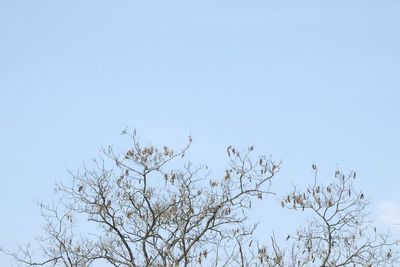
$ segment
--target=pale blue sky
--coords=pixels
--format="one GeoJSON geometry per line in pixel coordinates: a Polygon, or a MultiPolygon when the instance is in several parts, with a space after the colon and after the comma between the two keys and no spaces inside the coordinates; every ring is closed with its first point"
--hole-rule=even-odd
{"type": "MultiPolygon", "coordinates": [[[[275,182],[276,190],[290,189],[290,183],[305,184],[311,180],[310,166],[314,162],[318,163],[324,180],[339,167],[345,170],[355,169],[359,175],[359,188],[367,192],[374,203],[375,216],[387,221],[400,216],[399,208],[400,92],[400,0],[271,1],[98,1],[15,1],[0,1],[0,165],[2,172],[0,178],[0,243],[9,246],[29,241],[40,233],[39,211],[34,201],[53,199],[52,189],[55,180],[69,181],[65,168],[78,169],[82,163],[96,156],[101,148],[110,144],[120,146],[126,142],[118,133],[127,126],[136,127],[143,140],[159,144],[183,144],[190,132],[195,140],[191,157],[197,162],[205,162],[219,170],[226,161],[225,146],[232,144],[243,146],[254,143],[259,151],[283,160],[283,169],[275,182]],[[384,205],[383,214],[379,213],[379,205],[384,205]]],[[[282,225],[270,219],[273,211],[265,210],[265,221],[271,220],[271,225],[282,225]]],[[[10,266],[9,259],[0,254],[0,266],[10,266]]]]}

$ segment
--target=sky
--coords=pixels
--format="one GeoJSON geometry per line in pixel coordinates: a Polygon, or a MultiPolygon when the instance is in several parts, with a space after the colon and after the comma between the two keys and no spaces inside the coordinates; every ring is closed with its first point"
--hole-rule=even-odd
{"type": "MultiPolygon", "coordinates": [[[[400,222],[399,172],[400,128],[400,32],[400,2],[396,0],[326,0],[243,1],[231,0],[155,1],[23,1],[0,1],[0,211],[0,245],[9,249],[33,241],[40,233],[41,220],[37,200],[50,201],[56,199],[53,190],[56,181],[69,182],[68,169],[76,170],[99,154],[100,149],[109,145],[123,148],[127,140],[119,134],[125,128],[136,129],[143,142],[182,146],[190,133],[195,141],[189,157],[195,162],[208,164],[217,174],[227,163],[225,148],[229,145],[244,147],[254,144],[258,153],[270,155],[284,164],[273,184],[273,190],[289,191],[293,185],[307,185],[312,181],[311,164],[317,163],[323,181],[328,182],[337,168],[347,171],[356,170],[358,175],[357,186],[370,198],[372,215],[382,227],[388,227],[400,236],[400,232],[393,224],[400,222]]],[[[276,232],[293,227],[268,204],[259,214],[261,220],[276,232]]],[[[0,266],[13,266],[12,260],[0,254],[0,266]]]]}

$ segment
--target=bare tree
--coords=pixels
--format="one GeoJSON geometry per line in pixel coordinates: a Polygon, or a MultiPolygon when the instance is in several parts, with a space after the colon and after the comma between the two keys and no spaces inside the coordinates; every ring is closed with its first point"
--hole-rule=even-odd
{"type": "Polygon", "coordinates": [[[369,204],[364,195],[354,189],[353,183],[356,176],[354,172],[346,176],[338,170],[331,185],[323,186],[317,182],[317,168],[314,164],[315,182],[303,192],[295,190],[282,199],[282,207],[307,213],[308,223],[295,234],[287,237],[286,243],[292,241],[290,246],[279,245],[274,236],[270,245],[265,245],[254,236],[256,225],[249,223],[248,214],[254,200],[261,199],[267,194],[273,194],[269,189],[271,180],[280,168],[281,163],[264,156],[253,156],[253,145],[242,152],[231,146],[227,148],[229,164],[219,179],[204,166],[196,166],[184,159],[192,142],[190,137],[188,144],[178,151],[166,146],[158,148],[151,145],[143,146],[138,142],[135,131],[132,135],[124,133],[132,139],[132,146],[123,153],[117,153],[109,146],[90,168],[86,166],[76,172],[70,172],[73,181],[68,184],[60,184],[56,187],[61,199],[55,204],[40,204],[45,221],[44,234],[39,240],[39,255],[37,259],[29,246],[16,251],[0,250],[15,258],[18,263],[27,266],[58,266],[79,267],[94,266],[98,263],[104,263],[110,266],[266,266],[333,266],[383,266],[397,263],[400,258],[395,248],[396,242],[391,240],[388,233],[380,234],[367,219],[366,209],[369,204]]]}
{"type": "Polygon", "coordinates": [[[113,266],[190,266],[204,264],[208,266],[249,265],[254,258],[242,249],[252,236],[255,226],[248,223],[247,212],[251,207],[253,199],[261,199],[266,194],[270,194],[269,187],[270,180],[280,168],[280,164],[265,156],[251,157],[253,150],[252,146],[242,152],[233,147],[228,147],[229,164],[224,174],[219,178],[210,177],[207,166],[195,166],[191,163],[182,163],[183,159],[192,142],[191,137],[185,147],[176,152],[172,148],[166,147],[142,146],[138,141],[135,134],[129,135],[132,139],[132,147],[122,154],[115,153],[111,147],[103,151],[103,156],[96,160],[92,168],[84,166],[82,170],[70,173],[72,177],[72,184],[56,186],[62,200],[56,205],[41,205],[46,224],[44,228],[45,235],[40,240],[41,258],[36,261],[30,248],[22,248],[15,252],[3,251],[11,255],[20,263],[30,266],[89,266],[101,261],[113,266]],[[79,233],[78,222],[83,222],[82,218],[89,222],[81,229],[90,229],[89,233],[79,233]]]}
{"type": "Polygon", "coordinates": [[[283,198],[281,202],[282,207],[307,213],[308,222],[305,227],[301,228],[292,238],[289,234],[286,241],[292,240],[293,242],[290,250],[286,251],[278,246],[276,240],[272,239],[272,250],[269,256],[264,256],[271,266],[277,266],[381,266],[392,266],[399,261],[399,255],[395,248],[398,244],[396,240],[391,239],[389,233],[379,233],[370,220],[368,220],[367,207],[369,203],[363,193],[355,190],[354,183],[356,176],[356,172],[350,172],[347,176],[339,170],[335,172],[334,181],[326,186],[317,182],[317,166],[312,165],[315,175],[314,184],[303,192],[295,190],[283,198]]]}

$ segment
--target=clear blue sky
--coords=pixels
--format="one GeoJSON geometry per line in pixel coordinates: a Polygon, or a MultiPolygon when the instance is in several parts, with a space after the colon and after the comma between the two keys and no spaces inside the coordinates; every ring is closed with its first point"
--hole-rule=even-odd
{"type": "MultiPolygon", "coordinates": [[[[373,201],[374,216],[389,224],[400,218],[399,176],[400,126],[400,0],[345,0],[227,1],[22,1],[0,1],[0,211],[0,243],[8,247],[29,241],[40,233],[40,215],[34,200],[54,200],[52,190],[55,181],[69,181],[65,168],[76,169],[97,155],[100,149],[110,144],[120,146],[126,141],[118,133],[127,126],[136,127],[143,140],[159,144],[183,144],[190,132],[195,140],[191,158],[198,162],[205,162],[218,169],[226,162],[225,147],[231,144],[242,146],[255,143],[258,152],[272,154],[274,158],[283,160],[283,169],[275,182],[277,189],[290,189],[290,183],[305,184],[310,181],[310,167],[313,162],[319,164],[324,180],[339,167],[345,171],[353,169],[358,172],[360,186],[373,201]]],[[[265,219],[274,225],[274,211],[265,210],[265,219]]],[[[0,266],[10,266],[9,259],[0,254],[0,266]]]]}

